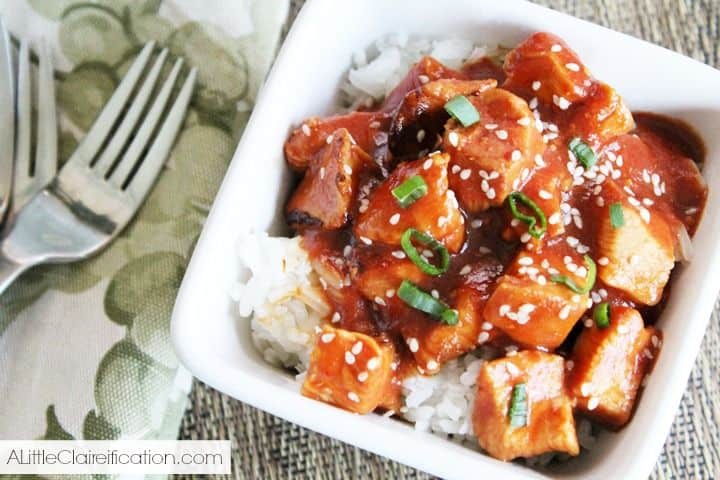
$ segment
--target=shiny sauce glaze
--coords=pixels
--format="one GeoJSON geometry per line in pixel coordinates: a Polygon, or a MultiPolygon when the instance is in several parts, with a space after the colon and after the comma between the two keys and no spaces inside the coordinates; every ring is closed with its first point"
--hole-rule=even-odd
{"type": "MultiPolygon", "coordinates": [[[[291,135],[284,149],[290,165],[301,173],[324,146],[339,141],[335,132],[343,128],[350,132],[353,144],[368,156],[353,165],[352,200],[346,209],[342,227],[330,228],[300,209],[288,209],[288,222],[300,234],[334,313],[328,323],[337,328],[364,334],[393,345],[400,365],[393,366],[396,376],[435,373],[444,362],[482,345],[495,347],[499,353],[525,349],[554,352],[569,358],[579,334],[593,325],[593,306],[607,302],[612,309],[628,307],[639,311],[646,327],[654,324],[670,292],[671,279],[661,292],[652,286],[640,293],[607,284],[599,274],[576,323],[557,336],[548,331],[518,335],[519,328],[542,330],[551,327],[530,323],[508,327],[491,319],[484,308],[504,276],[532,280],[543,286],[552,283],[552,275],[589,269],[582,261],[587,254],[600,270],[608,264],[603,252],[611,250],[602,228],[610,204],[622,204],[627,225],[637,219],[650,236],[670,246],[673,261],[688,253],[679,238],[696,232],[708,192],[697,167],[705,160],[703,143],[690,127],[672,118],[645,112],[629,113],[614,89],[592,77],[565,43],[547,34],[536,34],[505,58],[504,65],[485,57],[454,71],[427,57],[421,60],[379,106],[327,119],[309,119],[291,135]],[[357,233],[369,210],[379,205],[389,222],[381,237],[394,228],[392,215],[404,213],[391,197],[369,201],[398,169],[427,158],[434,150],[449,154],[444,187],[456,192],[462,233],[446,241],[451,256],[448,270],[440,276],[425,275],[408,260],[398,242],[373,241],[357,233]],[[491,88],[475,83],[472,101],[503,102],[493,97],[500,88],[522,100],[518,122],[489,108],[475,128],[485,128],[500,139],[502,126],[517,123],[537,129],[526,142],[510,128],[508,141],[533,159],[508,180],[509,189],[527,195],[544,211],[548,221],[547,232],[539,240],[528,235],[527,225],[513,219],[506,202],[491,198],[492,171],[473,167],[461,160],[464,135],[471,141],[470,128],[462,129],[442,107],[446,100],[423,96],[423,87],[437,81],[492,81],[491,88]],[[397,288],[404,278],[459,311],[459,325],[440,327],[438,321],[397,299],[397,288]],[[582,168],[567,146],[577,136],[593,150],[597,159],[594,168],[582,168]],[[535,59],[533,52],[547,51],[564,63],[566,77],[559,78],[554,64],[535,59]],[[461,147],[453,147],[456,137],[448,136],[459,131],[461,147]],[[487,115],[499,115],[500,122],[487,123],[487,115]]],[[[396,380],[379,408],[398,408],[396,380]]],[[[658,354],[660,332],[656,330],[652,343],[656,349],[646,355],[650,360],[658,354]]],[[[516,152],[508,150],[504,158],[511,169],[516,152]]],[[[466,89],[467,83],[447,85],[448,89],[466,89]]],[[[430,262],[438,261],[431,252],[425,252],[430,262]]]]}

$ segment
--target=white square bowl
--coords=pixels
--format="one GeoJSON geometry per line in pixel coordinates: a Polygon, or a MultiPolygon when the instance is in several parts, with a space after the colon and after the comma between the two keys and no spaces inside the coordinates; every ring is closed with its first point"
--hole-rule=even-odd
{"type": "Polygon", "coordinates": [[[697,129],[706,142],[708,157],[703,173],[708,180],[720,176],[720,101],[720,71],[648,43],[521,0],[394,0],[366,0],[360,1],[310,0],[298,17],[269,76],[212,209],[185,276],[173,315],[172,336],[179,358],[200,380],[238,399],[303,426],[445,478],[565,478],[569,479],[646,478],[657,458],[673,420],[702,339],[720,285],[718,240],[720,232],[720,185],[711,184],[706,213],[694,239],[695,261],[679,268],[669,303],[659,322],[666,340],[632,422],[618,434],[603,434],[596,447],[576,461],[548,472],[539,472],[511,463],[504,463],[431,434],[415,431],[410,425],[376,415],[358,416],[302,396],[291,375],[269,366],[255,350],[250,339],[249,322],[239,319],[227,291],[239,274],[236,253],[237,238],[249,230],[283,233],[283,208],[291,178],[283,160],[282,145],[292,127],[307,116],[333,113],[336,107],[337,89],[350,64],[351,54],[392,32],[439,37],[455,35],[486,44],[514,45],[534,31],[550,31],[566,39],[596,76],[617,88],[632,109],[659,112],[684,119],[697,129]]]}

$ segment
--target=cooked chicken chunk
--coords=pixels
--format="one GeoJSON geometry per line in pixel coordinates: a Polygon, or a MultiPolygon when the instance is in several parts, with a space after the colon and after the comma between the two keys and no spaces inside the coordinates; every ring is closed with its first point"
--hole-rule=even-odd
{"type": "Polygon", "coordinates": [[[526,94],[527,98],[536,97],[542,102],[560,110],[567,110],[571,104],[585,98],[593,81],[591,77],[575,52],[560,38],[548,33],[541,32],[532,35],[520,44],[506,56],[504,67],[507,77],[503,87],[526,94]]]}
{"type": "Polygon", "coordinates": [[[655,305],[660,301],[663,289],[669,278],[670,273],[674,265],[674,240],[667,223],[658,215],[648,214],[644,220],[638,209],[620,201],[623,221],[623,226],[613,227],[609,210],[614,203],[606,205],[606,213],[601,216],[598,237],[599,259],[598,276],[607,284],[623,291],[634,300],[644,305],[655,305]]]}
{"type": "Polygon", "coordinates": [[[442,79],[467,79],[463,73],[449,68],[434,58],[429,56],[424,56],[410,70],[408,73],[388,95],[382,105],[381,110],[388,112],[392,112],[400,105],[407,94],[412,91],[430,82],[442,79]]]}
{"type": "Polygon", "coordinates": [[[403,233],[410,227],[431,235],[446,246],[450,251],[455,252],[462,246],[465,236],[464,220],[453,192],[448,189],[447,167],[450,159],[447,154],[434,153],[427,157],[419,160],[400,164],[391,175],[370,194],[367,209],[360,216],[354,227],[355,235],[365,243],[377,241],[392,245],[399,245],[403,233]],[[393,195],[392,190],[401,185],[404,181],[419,175],[427,186],[427,194],[404,209],[393,195]]]}
{"type": "Polygon", "coordinates": [[[469,212],[476,213],[493,206],[500,206],[509,194],[520,186],[522,176],[526,178],[535,163],[535,156],[543,153],[544,147],[541,136],[534,125],[533,117],[525,101],[519,97],[505,90],[494,88],[468,98],[480,114],[480,121],[468,127],[462,127],[456,120],[450,120],[447,124],[442,146],[452,157],[450,180],[451,188],[456,192],[461,203],[469,212]]]}
{"type": "Polygon", "coordinates": [[[391,387],[393,374],[392,365],[394,361],[394,349],[391,343],[385,343],[363,334],[326,326],[318,335],[316,344],[311,354],[310,365],[302,387],[302,395],[333,404],[350,411],[363,414],[371,412],[386,399],[386,394],[391,387]]]}
{"type": "Polygon", "coordinates": [[[565,339],[577,321],[587,309],[588,294],[577,294],[565,285],[553,282],[550,277],[558,274],[567,275],[582,287],[587,281],[587,268],[579,254],[566,248],[564,242],[533,252],[524,251],[520,253],[499,283],[485,306],[484,313],[485,319],[501,330],[518,343],[528,346],[539,346],[551,349],[557,348],[565,339]],[[568,259],[566,264],[564,258],[568,259]]]}
{"type": "Polygon", "coordinates": [[[354,143],[350,134],[345,128],[334,131],[330,141],[312,160],[303,180],[295,191],[286,208],[288,223],[296,228],[311,225],[319,225],[326,229],[336,229],[344,226],[348,219],[357,188],[357,174],[361,169],[373,165],[367,154],[354,143]]]}
{"type": "Polygon", "coordinates": [[[575,397],[577,407],[583,414],[616,428],[623,426],[630,418],[638,391],[643,379],[651,365],[660,343],[659,333],[652,327],[644,328],[642,317],[636,310],[627,307],[613,306],[610,311],[610,326],[601,329],[594,325],[583,330],[576,343],[570,360],[572,368],[567,377],[567,386],[571,395],[575,397]]]}
{"type": "Polygon", "coordinates": [[[447,121],[448,116],[443,107],[449,100],[458,95],[470,95],[485,91],[495,87],[497,83],[495,80],[474,80],[440,79],[425,84],[418,88],[407,93],[392,121],[390,132],[390,147],[394,154],[399,155],[411,154],[424,148],[431,149],[438,143],[438,134],[442,132],[443,124],[447,121]]]}
{"type": "Polygon", "coordinates": [[[411,315],[404,318],[399,326],[402,336],[409,347],[419,368],[426,373],[436,373],[442,364],[472,350],[479,344],[485,343],[498,335],[498,331],[484,321],[482,314],[483,308],[489,296],[489,292],[497,277],[501,276],[502,266],[496,259],[489,257],[473,265],[465,277],[463,284],[455,291],[453,306],[458,310],[458,323],[454,325],[446,325],[414,309],[411,315]]]}
{"type": "Polygon", "coordinates": [[[567,122],[567,129],[568,135],[581,138],[592,145],[598,145],[616,136],[627,133],[633,129],[635,125],[631,112],[625,104],[623,100],[613,88],[604,83],[597,82],[592,87],[588,96],[575,106],[567,122]]]}
{"type": "Polygon", "coordinates": [[[481,447],[496,458],[506,461],[519,457],[528,457],[554,451],[577,455],[579,450],[570,398],[564,392],[564,361],[562,357],[537,351],[522,351],[516,355],[488,362],[482,366],[477,381],[477,391],[473,413],[473,428],[481,447]],[[524,384],[527,412],[525,425],[512,426],[510,416],[513,391],[519,384],[524,384]]]}
{"type": "Polygon", "coordinates": [[[377,146],[381,142],[377,139],[385,135],[390,123],[390,116],[382,112],[352,112],[352,113],[320,119],[315,117],[308,119],[292,132],[285,144],[284,150],[286,159],[289,165],[299,171],[305,171],[311,161],[327,143],[327,138],[339,129],[346,129],[359,148],[371,155],[377,146]]]}

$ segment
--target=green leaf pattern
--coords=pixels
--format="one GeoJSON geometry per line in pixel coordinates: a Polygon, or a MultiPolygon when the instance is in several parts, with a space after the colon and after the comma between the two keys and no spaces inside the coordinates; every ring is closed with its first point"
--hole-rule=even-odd
{"type": "MultiPolygon", "coordinates": [[[[186,395],[176,393],[189,387],[190,376],[179,367],[169,340],[171,310],[190,254],[245,123],[258,86],[273,53],[273,44],[262,51],[247,52],[258,45],[253,36],[278,38],[281,21],[269,22],[264,11],[257,32],[243,38],[236,38],[205,21],[181,21],[161,16],[162,0],[25,0],[33,13],[56,25],[56,40],[64,57],[75,67],[56,73],[58,106],[61,118],[59,161],[64,164],[117,85],[144,42],[154,40],[199,69],[198,85],[185,122],[163,173],[135,220],[107,250],[94,258],[76,264],[38,267],[24,274],[0,299],[0,335],[4,334],[21,312],[52,290],[74,296],[104,284],[103,311],[97,312],[98,322],[113,322],[125,329],[125,335],[105,353],[98,365],[93,386],[67,385],[69,397],[74,388],[94,388],[95,408],[87,412],[81,425],[61,425],[56,414],[57,403],[35,413],[45,416],[46,431],[43,438],[63,439],[166,438],[175,436],[186,395]]],[[[72,351],[67,355],[82,355],[82,351],[72,351]]]]}

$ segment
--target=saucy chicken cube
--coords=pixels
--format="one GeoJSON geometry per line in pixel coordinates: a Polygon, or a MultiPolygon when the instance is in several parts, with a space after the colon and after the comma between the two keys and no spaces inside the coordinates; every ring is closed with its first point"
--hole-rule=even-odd
{"type": "Polygon", "coordinates": [[[452,157],[450,181],[451,188],[456,192],[461,203],[469,212],[476,213],[493,206],[500,206],[513,190],[517,190],[522,176],[526,178],[535,163],[536,156],[542,154],[545,147],[540,134],[535,127],[532,113],[524,100],[506,90],[494,88],[468,98],[479,113],[480,121],[468,127],[462,127],[456,120],[450,120],[446,126],[443,147],[452,157]]]}
{"type": "Polygon", "coordinates": [[[293,130],[285,144],[284,149],[286,160],[291,167],[298,171],[306,171],[312,159],[327,143],[327,138],[339,129],[346,129],[358,147],[368,154],[372,154],[377,145],[376,135],[384,135],[390,124],[390,117],[382,112],[354,112],[343,115],[339,115],[322,119],[313,117],[302,123],[300,127],[293,130]]]}
{"type": "Polygon", "coordinates": [[[563,284],[552,282],[551,276],[560,274],[569,276],[579,285],[584,285],[587,280],[587,270],[581,257],[576,253],[558,249],[554,247],[531,252],[525,251],[520,253],[498,284],[483,310],[485,319],[504,332],[515,341],[523,345],[555,349],[563,342],[577,321],[587,309],[589,294],[578,294],[563,284]]]}
{"type": "Polygon", "coordinates": [[[674,265],[674,240],[670,229],[660,215],[646,215],[644,219],[636,208],[621,202],[608,203],[605,214],[601,216],[598,238],[599,257],[598,262],[598,276],[606,284],[621,290],[636,302],[647,305],[656,305],[661,299],[663,289],[669,279],[670,273],[674,265]],[[613,224],[610,208],[622,212],[616,216],[623,218],[622,225],[613,224]]]}
{"type": "Polygon", "coordinates": [[[381,242],[391,245],[399,245],[402,236],[409,227],[430,235],[452,252],[458,251],[464,242],[465,234],[464,219],[454,194],[448,187],[448,178],[447,171],[450,157],[443,153],[434,153],[429,156],[415,161],[401,163],[387,179],[373,190],[368,199],[367,207],[355,224],[354,233],[364,243],[381,242]],[[392,191],[414,177],[421,177],[422,181],[427,187],[427,193],[409,205],[402,207],[392,191]]]}
{"type": "Polygon", "coordinates": [[[504,67],[507,78],[503,87],[535,97],[547,105],[553,105],[561,110],[567,110],[571,104],[585,98],[593,80],[575,52],[560,38],[550,33],[540,32],[532,35],[507,54],[504,67]]]}
{"type": "Polygon", "coordinates": [[[458,312],[458,322],[454,325],[447,325],[414,309],[411,314],[402,319],[399,327],[402,335],[422,373],[436,373],[444,363],[472,350],[479,344],[485,343],[496,337],[499,332],[483,319],[483,308],[489,296],[489,291],[497,278],[502,274],[502,265],[496,260],[489,256],[471,266],[469,271],[464,278],[464,282],[454,293],[454,307],[458,312]]]}
{"type": "Polygon", "coordinates": [[[326,402],[356,413],[365,414],[371,412],[387,399],[388,390],[392,388],[394,349],[391,343],[381,342],[372,337],[362,334],[325,325],[319,334],[310,358],[310,365],[302,387],[302,395],[326,402]]]}
{"type": "Polygon", "coordinates": [[[645,328],[640,313],[636,310],[628,307],[614,306],[610,308],[610,325],[604,329],[594,325],[583,330],[576,343],[570,360],[572,368],[567,375],[567,386],[571,395],[575,397],[577,409],[585,415],[612,427],[618,428],[624,425],[630,418],[638,391],[644,377],[650,368],[660,342],[659,333],[652,327],[645,328]]]}
{"type": "Polygon", "coordinates": [[[442,133],[443,124],[447,121],[448,116],[443,107],[450,100],[456,96],[474,94],[494,88],[498,83],[493,79],[481,80],[438,79],[425,84],[407,93],[393,119],[390,130],[390,147],[395,155],[407,155],[425,148],[434,148],[438,141],[438,134],[442,133]]]}
{"type": "Polygon", "coordinates": [[[311,225],[321,226],[326,229],[338,229],[346,224],[357,189],[357,173],[366,165],[371,165],[371,161],[367,154],[355,144],[347,129],[339,129],[334,132],[330,140],[311,161],[302,181],[293,194],[286,208],[288,223],[296,228],[311,225]]]}
{"type": "Polygon", "coordinates": [[[569,136],[582,138],[590,144],[599,145],[614,137],[628,133],[634,128],[635,124],[631,113],[623,100],[615,90],[605,83],[597,82],[592,88],[588,96],[575,106],[567,121],[567,131],[569,136]]]}
{"type": "Polygon", "coordinates": [[[571,401],[564,389],[564,360],[561,356],[537,351],[521,351],[517,355],[487,362],[481,368],[477,381],[477,390],[473,413],[473,428],[481,447],[495,458],[506,461],[521,457],[529,457],[548,452],[564,452],[574,456],[580,452],[576,433],[571,401]],[[523,395],[514,394],[521,388],[523,395]],[[524,399],[523,405],[517,405],[524,399]]]}
{"type": "Polygon", "coordinates": [[[429,82],[441,79],[467,79],[465,74],[456,70],[449,68],[434,58],[429,56],[424,56],[413,66],[407,74],[387,96],[382,105],[381,110],[388,112],[392,112],[400,105],[407,94],[411,91],[421,87],[429,82]]]}

